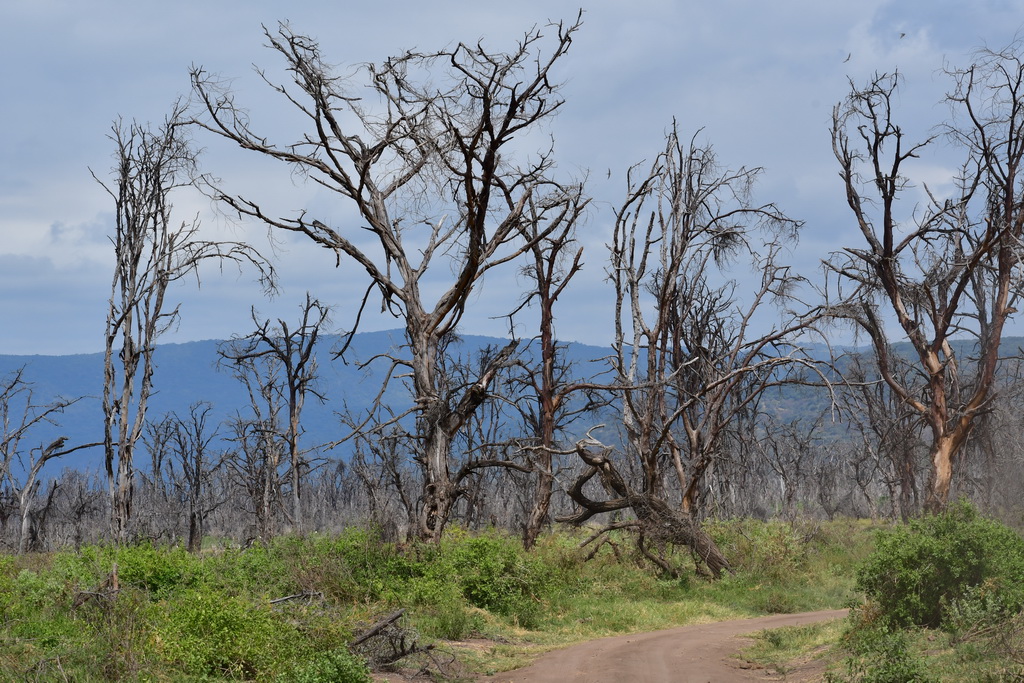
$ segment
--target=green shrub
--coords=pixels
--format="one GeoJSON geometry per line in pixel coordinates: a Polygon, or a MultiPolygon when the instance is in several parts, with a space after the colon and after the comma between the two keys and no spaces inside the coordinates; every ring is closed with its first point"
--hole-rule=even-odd
{"type": "Polygon", "coordinates": [[[92,672],[102,672],[104,680],[133,680],[139,673],[152,670],[157,664],[158,656],[153,647],[152,621],[159,616],[159,607],[145,590],[127,587],[108,597],[94,596],[74,610],[76,643],[68,663],[75,663],[92,672]]]}
{"type": "Polygon", "coordinates": [[[944,606],[956,604],[970,594],[970,588],[986,584],[1008,610],[1024,607],[1024,539],[1011,529],[995,521],[983,518],[967,503],[957,503],[938,515],[924,517],[878,533],[875,550],[858,572],[857,585],[879,608],[883,620],[895,626],[918,625],[936,627],[942,625],[944,606]]]}
{"type": "Polygon", "coordinates": [[[851,633],[849,644],[855,654],[844,661],[845,674],[834,673],[827,676],[826,680],[830,683],[839,683],[847,681],[855,681],[859,683],[929,683],[935,680],[928,672],[922,657],[910,653],[906,634],[901,631],[890,630],[885,624],[871,627],[862,627],[851,633]]]}
{"type": "Polygon", "coordinates": [[[203,557],[204,577],[204,585],[232,595],[267,596],[274,598],[296,593],[303,590],[296,582],[292,572],[291,558],[279,549],[281,544],[276,542],[268,548],[258,544],[244,549],[233,549],[203,557]]]}
{"type": "Polygon", "coordinates": [[[297,578],[301,584],[308,586],[317,585],[326,595],[342,601],[374,601],[399,602],[399,597],[407,581],[421,574],[422,568],[416,559],[398,550],[394,544],[383,542],[377,529],[351,526],[336,537],[315,537],[297,550],[297,578]]]}
{"type": "Polygon", "coordinates": [[[118,566],[118,578],[122,586],[130,586],[146,590],[158,597],[176,589],[185,588],[195,585],[200,574],[200,564],[198,559],[180,547],[158,547],[148,544],[119,548],[112,555],[118,566]]]}
{"type": "Polygon", "coordinates": [[[797,612],[798,608],[789,592],[785,590],[777,588],[770,588],[767,590],[758,592],[757,596],[753,600],[752,604],[758,611],[770,614],[789,614],[797,612]]]}
{"type": "Polygon", "coordinates": [[[422,611],[416,620],[417,629],[426,637],[447,640],[461,640],[480,630],[483,625],[483,620],[462,602],[451,601],[435,605],[422,611]]]}
{"type": "Polygon", "coordinates": [[[156,598],[162,597],[170,591],[193,586],[200,581],[202,574],[201,560],[179,547],[163,547],[145,543],[134,546],[84,546],[76,552],[60,552],[54,558],[52,568],[45,574],[55,581],[63,581],[75,590],[91,590],[108,578],[116,563],[119,586],[137,588],[147,591],[156,598]]]}
{"type": "Polygon", "coordinates": [[[291,669],[277,676],[278,683],[370,683],[371,679],[367,665],[360,659],[346,650],[341,648],[325,653],[320,653],[307,660],[292,665],[291,669]]]}
{"type": "Polygon", "coordinates": [[[962,642],[987,631],[998,628],[1011,619],[1017,611],[1013,596],[1001,590],[997,581],[990,579],[979,585],[966,588],[961,596],[948,600],[943,606],[943,628],[953,636],[954,642],[962,642]]]}
{"type": "Polygon", "coordinates": [[[517,540],[504,535],[492,534],[470,537],[451,534],[452,539],[446,546],[443,561],[433,566],[443,573],[436,578],[455,581],[470,604],[503,616],[511,617],[527,628],[535,625],[540,614],[540,600],[550,584],[547,569],[537,558],[526,556],[517,540]]]}
{"type": "Polygon", "coordinates": [[[242,599],[213,592],[196,590],[165,606],[166,610],[159,634],[163,658],[193,675],[248,679],[276,671],[302,654],[301,636],[292,625],[277,617],[266,607],[255,605],[242,599]]]}
{"type": "Polygon", "coordinates": [[[763,522],[751,519],[740,519],[709,524],[708,530],[722,551],[738,571],[768,581],[788,581],[803,570],[807,556],[807,548],[802,535],[798,533],[792,524],[780,521],[763,522]]]}

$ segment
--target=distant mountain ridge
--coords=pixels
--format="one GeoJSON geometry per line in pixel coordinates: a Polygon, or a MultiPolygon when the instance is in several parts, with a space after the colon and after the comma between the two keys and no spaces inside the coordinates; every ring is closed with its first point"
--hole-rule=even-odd
{"type": "MultiPolygon", "coordinates": [[[[25,366],[25,380],[33,384],[34,400],[46,403],[60,396],[66,398],[85,397],[60,416],[58,426],[41,425],[23,445],[26,449],[49,443],[58,436],[68,436],[70,445],[102,441],[102,415],[101,406],[103,353],[55,356],[25,355],[0,355],[0,378],[25,366]]],[[[246,416],[249,402],[244,386],[225,368],[217,368],[220,339],[160,345],[155,355],[154,394],[150,399],[149,419],[158,419],[172,411],[184,417],[192,404],[203,400],[213,404],[212,423],[218,423],[240,412],[246,416]]],[[[377,394],[386,363],[375,363],[363,371],[355,364],[402,345],[405,335],[399,330],[356,334],[346,355],[347,363],[332,358],[341,338],[329,335],[322,337],[317,352],[321,389],[328,400],[324,404],[308,399],[303,414],[306,446],[335,441],[347,433],[335,415],[347,406],[355,412],[366,408],[377,394]]],[[[816,415],[826,404],[824,399],[805,387],[791,387],[766,400],[769,410],[782,419],[816,415]]],[[[608,367],[602,360],[612,353],[610,348],[570,342],[566,344],[566,358],[575,363],[577,376],[591,378],[608,367]]],[[[101,448],[76,453],[54,466],[58,468],[99,469],[103,466],[101,448]]],[[[505,345],[506,339],[466,335],[461,340],[462,349],[475,352],[490,345],[505,345]]],[[[395,380],[384,398],[399,407],[412,403],[401,382],[395,380]]],[[[1007,353],[1024,346],[1024,337],[1004,338],[1003,347],[1007,353]]],[[[814,358],[827,357],[827,349],[819,343],[808,350],[814,358]]],[[[912,352],[908,344],[898,344],[897,351],[904,354],[912,352]]],[[[965,342],[953,345],[963,355],[965,342]]],[[[609,421],[610,416],[604,415],[597,421],[609,421]]],[[[844,351],[868,351],[866,347],[844,351]]]]}
{"type": "MultiPolygon", "coordinates": [[[[34,401],[46,403],[58,397],[68,398],[85,397],[58,417],[59,426],[43,425],[32,431],[26,449],[50,442],[58,436],[67,436],[70,444],[102,441],[102,411],[103,353],[59,356],[21,355],[0,355],[0,379],[24,366],[24,379],[33,384],[34,401]]],[[[358,333],[346,353],[347,363],[332,358],[341,338],[336,335],[323,335],[316,350],[321,390],[328,400],[325,404],[308,398],[302,416],[305,445],[333,442],[346,434],[336,415],[346,405],[355,412],[368,407],[379,390],[386,362],[374,363],[365,371],[355,364],[404,344],[404,334],[399,330],[358,333]]],[[[205,400],[213,405],[211,423],[218,423],[238,413],[247,414],[249,399],[243,384],[234,377],[229,368],[218,368],[218,349],[223,342],[218,339],[160,345],[155,352],[154,393],[149,402],[148,417],[157,420],[170,411],[184,417],[192,404],[205,400]]],[[[100,448],[77,453],[58,464],[56,468],[100,469],[104,460],[100,448]]],[[[581,364],[607,356],[611,349],[570,343],[567,352],[569,358],[581,364]]],[[[467,351],[476,351],[490,345],[506,344],[507,340],[465,334],[460,345],[467,351]]],[[[398,406],[409,405],[411,401],[401,382],[393,381],[385,398],[398,406]]],[[[593,375],[594,370],[580,368],[593,375]]]]}

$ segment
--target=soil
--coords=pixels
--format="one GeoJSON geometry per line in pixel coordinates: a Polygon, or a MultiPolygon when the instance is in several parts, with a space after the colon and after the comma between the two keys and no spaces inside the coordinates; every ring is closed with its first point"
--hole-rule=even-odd
{"type": "MultiPolygon", "coordinates": [[[[545,654],[528,667],[480,679],[492,683],[730,683],[772,680],[772,673],[733,656],[747,645],[742,636],[766,629],[800,625],[844,617],[847,610],[835,610],[754,618],[688,626],[649,633],[618,636],[591,641],[545,654]]],[[[787,670],[785,681],[811,681],[820,679],[822,672],[813,662],[787,670]]]]}

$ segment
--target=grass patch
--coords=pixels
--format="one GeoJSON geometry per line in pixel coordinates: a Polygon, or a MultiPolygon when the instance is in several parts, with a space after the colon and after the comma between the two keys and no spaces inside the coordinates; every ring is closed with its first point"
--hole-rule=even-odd
{"type": "Polygon", "coordinates": [[[785,676],[802,666],[813,660],[829,660],[833,648],[843,634],[845,627],[842,620],[805,625],[764,630],[751,635],[756,642],[737,655],[742,659],[755,663],[776,675],[785,676]]]}
{"type": "MultiPolygon", "coordinates": [[[[153,681],[203,681],[364,680],[365,665],[345,649],[354,634],[398,606],[408,609],[401,625],[422,644],[438,642],[461,658],[464,672],[497,672],[519,667],[544,651],[593,638],[770,613],[836,607],[851,598],[854,576],[843,556],[858,552],[848,529],[822,525],[794,525],[734,521],[712,527],[729,556],[736,558],[737,573],[712,583],[689,571],[667,578],[635,552],[629,537],[616,537],[617,553],[606,547],[588,562],[579,546],[583,532],[560,532],[546,537],[528,554],[514,537],[499,532],[469,533],[455,529],[439,546],[411,544],[400,548],[383,542],[373,529],[357,528],[335,536],[282,537],[268,545],[244,549],[212,548],[194,556],[178,548],[145,544],[131,547],[87,546],[80,550],[22,557],[0,556],[0,680],[153,681]]],[[[693,567],[688,553],[668,553],[672,566],[693,567]]]]}

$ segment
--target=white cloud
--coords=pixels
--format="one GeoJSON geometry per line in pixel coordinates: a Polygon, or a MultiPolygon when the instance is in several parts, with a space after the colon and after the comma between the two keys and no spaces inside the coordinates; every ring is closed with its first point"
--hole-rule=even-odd
{"type": "MultiPolygon", "coordinates": [[[[974,3],[916,0],[825,3],[810,0],[697,2],[599,0],[589,4],[582,29],[560,71],[567,103],[552,125],[559,168],[569,176],[590,175],[595,210],[584,231],[586,269],[564,303],[559,329],[570,337],[596,342],[611,324],[602,281],[611,205],[620,200],[626,166],[656,154],[673,116],[685,132],[702,128],[725,166],[765,166],[758,196],[809,222],[795,259],[812,271],[823,246],[851,227],[827,137],[831,106],[847,92],[847,74],[859,82],[876,72],[899,68],[907,78],[899,103],[910,133],[923,136],[948,113],[937,103],[948,84],[939,71],[945,63],[962,64],[977,45],[1005,46],[1020,26],[1024,2],[988,0],[974,3]]],[[[348,64],[380,59],[409,47],[430,48],[462,40],[509,46],[530,26],[576,16],[573,4],[530,1],[520,3],[410,2],[351,4],[318,0],[294,4],[285,12],[272,0],[223,3],[183,0],[172,7],[115,1],[7,0],[0,8],[0,150],[0,256],[3,314],[25,324],[0,336],[0,353],[46,348],[56,351],[93,350],[107,292],[105,226],[109,226],[110,200],[87,173],[90,166],[101,175],[110,167],[112,147],[105,137],[115,116],[159,122],[175,98],[188,90],[188,66],[196,63],[236,80],[240,98],[274,137],[289,142],[297,133],[251,70],[251,63],[276,67],[259,28],[287,17],[296,30],[319,36],[328,60],[348,64]]],[[[249,275],[205,276],[202,291],[182,287],[183,321],[175,339],[206,338],[245,331],[250,304],[287,315],[305,289],[338,302],[351,302],[366,286],[351,264],[335,270],[332,256],[299,239],[289,239],[280,254],[286,292],[266,306],[249,275]]],[[[351,208],[253,157],[204,136],[203,168],[284,213],[311,207],[341,226],[353,219],[351,208]]],[[[180,219],[200,215],[206,235],[263,239],[263,227],[237,226],[212,212],[206,198],[181,194],[174,202],[180,219]]],[[[490,277],[465,331],[501,331],[485,309],[505,306],[496,293],[516,300],[514,267],[490,277]]],[[[938,156],[915,165],[912,178],[943,191],[955,162],[938,156]]],[[[396,326],[385,318],[373,324],[396,326]]]]}

